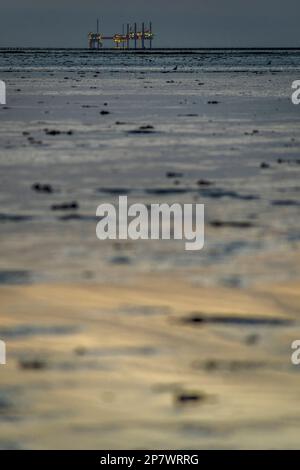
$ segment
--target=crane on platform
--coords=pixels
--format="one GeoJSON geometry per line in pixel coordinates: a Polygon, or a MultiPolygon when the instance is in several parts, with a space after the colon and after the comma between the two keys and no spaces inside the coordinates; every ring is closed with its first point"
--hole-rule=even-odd
{"type": "Polygon", "coordinates": [[[88,44],[90,49],[100,49],[103,47],[104,41],[113,41],[115,49],[132,49],[132,41],[133,43],[133,49],[146,49],[146,42],[148,43],[149,49],[152,49],[152,44],[154,37],[152,26],[152,22],[146,27],[144,21],[142,24],[140,29],[137,23],[131,24],[127,23],[125,33],[125,26],[123,23],[122,33],[117,33],[110,36],[106,36],[101,33],[99,29],[100,22],[98,18],[97,21],[97,26],[96,33],[91,31],[88,35],[88,44]]]}

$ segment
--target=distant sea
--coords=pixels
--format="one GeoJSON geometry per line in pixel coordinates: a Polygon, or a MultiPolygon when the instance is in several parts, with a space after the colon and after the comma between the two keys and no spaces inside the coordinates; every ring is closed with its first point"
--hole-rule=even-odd
{"type": "Polygon", "coordinates": [[[78,49],[28,48],[0,48],[0,70],[7,71],[22,69],[30,71],[37,68],[52,67],[61,69],[78,68],[82,67],[89,68],[100,67],[104,68],[121,67],[146,67],[150,72],[174,65],[174,59],[179,68],[186,70],[199,70],[211,72],[238,72],[275,70],[287,72],[300,69],[300,48],[274,48],[270,49],[264,48],[257,49],[253,48],[246,49],[238,48],[226,49],[208,48],[174,49],[130,50],[104,49],[98,50],[78,49]]]}

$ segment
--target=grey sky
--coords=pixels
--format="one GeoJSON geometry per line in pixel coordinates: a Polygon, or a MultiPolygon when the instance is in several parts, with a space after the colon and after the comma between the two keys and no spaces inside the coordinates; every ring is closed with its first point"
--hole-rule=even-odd
{"type": "Polygon", "coordinates": [[[167,0],[53,0],[0,0],[0,47],[28,46],[71,47],[87,47],[87,33],[95,28],[96,16],[100,17],[102,22],[101,29],[105,34],[121,32],[122,23],[152,19],[156,36],[154,46],[159,47],[178,46],[187,47],[276,46],[300,47],[300,30],[299,26],[300,0],[167,0]]]}

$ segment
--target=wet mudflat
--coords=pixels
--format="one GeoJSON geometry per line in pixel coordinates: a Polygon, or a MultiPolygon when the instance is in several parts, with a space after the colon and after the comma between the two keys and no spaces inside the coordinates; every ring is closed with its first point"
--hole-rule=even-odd
{"type": "Polygon", "coordinates": [[[8,364],[0,369],[0,448],[212,448],[299,447],[299,369],[291,364],[291,344],[299,335],[299,253],[300,233],[299,210],[299,110],[290,100],[291,83],[300,72],[300,53],[208,53],[140,56],[96,55],[81,51],[32,52],[9,55],[0,51],[0,72],[8,87],[8,105],[0,108],[0,339],[6,340],[8,364]],[[100,242],[96,237],[96,207],[103,202],[114,203],[120,195],[127,195],[130,203],[205,203],[206,218],[206,243],[203,251],[187,253],[179,241],[100,242]]]}

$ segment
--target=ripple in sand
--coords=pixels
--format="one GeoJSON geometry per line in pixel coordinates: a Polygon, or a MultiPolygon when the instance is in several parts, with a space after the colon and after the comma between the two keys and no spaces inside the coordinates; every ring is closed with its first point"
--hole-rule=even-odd
{"type": "Polygon", "coordinates": [[[81,329],[77,326],[62,325],[46,326],[38,326],[28,324],[30,325],[18,325],[14,327],[0,328],[0,337],[4,338],[4,339],[8,338],[12,339],[38,335],[66,335],[78,333],[81,329]]]}
{"type": "Polygon", "coordinates": [[[166,306],[144,305],[139,306],[133,305],[125,305],[120,307],[120,311],[127,314],[134,315],[150,316],[155,315],[169,315],[171,312],[171,308],[166,306]]]}
{"type": "Polygon", "coordinates": [[[31,282],[32,276],[31,272],[26,270],[1,270],[0,273],[0,284],[27,284],[31,282]]]}
{"type": "Polygon", "coordinates": [[[289,326],[293,324],[293,321],[289,319],[278,318],[274,317],[255,317],[247,316],[215,315],[207,315],[200,313],[195,313],[188,317],[181,319],[182,323],[193,325],[202,325],[209,324],[235,326],[261,326],[278,327],[289,326]]]}
{"type": "Polygon", "coordinates": [[[1,213],[0,216],[0,223],[3,222],[24,222],[33,220],[33,216],[28,215],[10,214],[1,213]]]}

